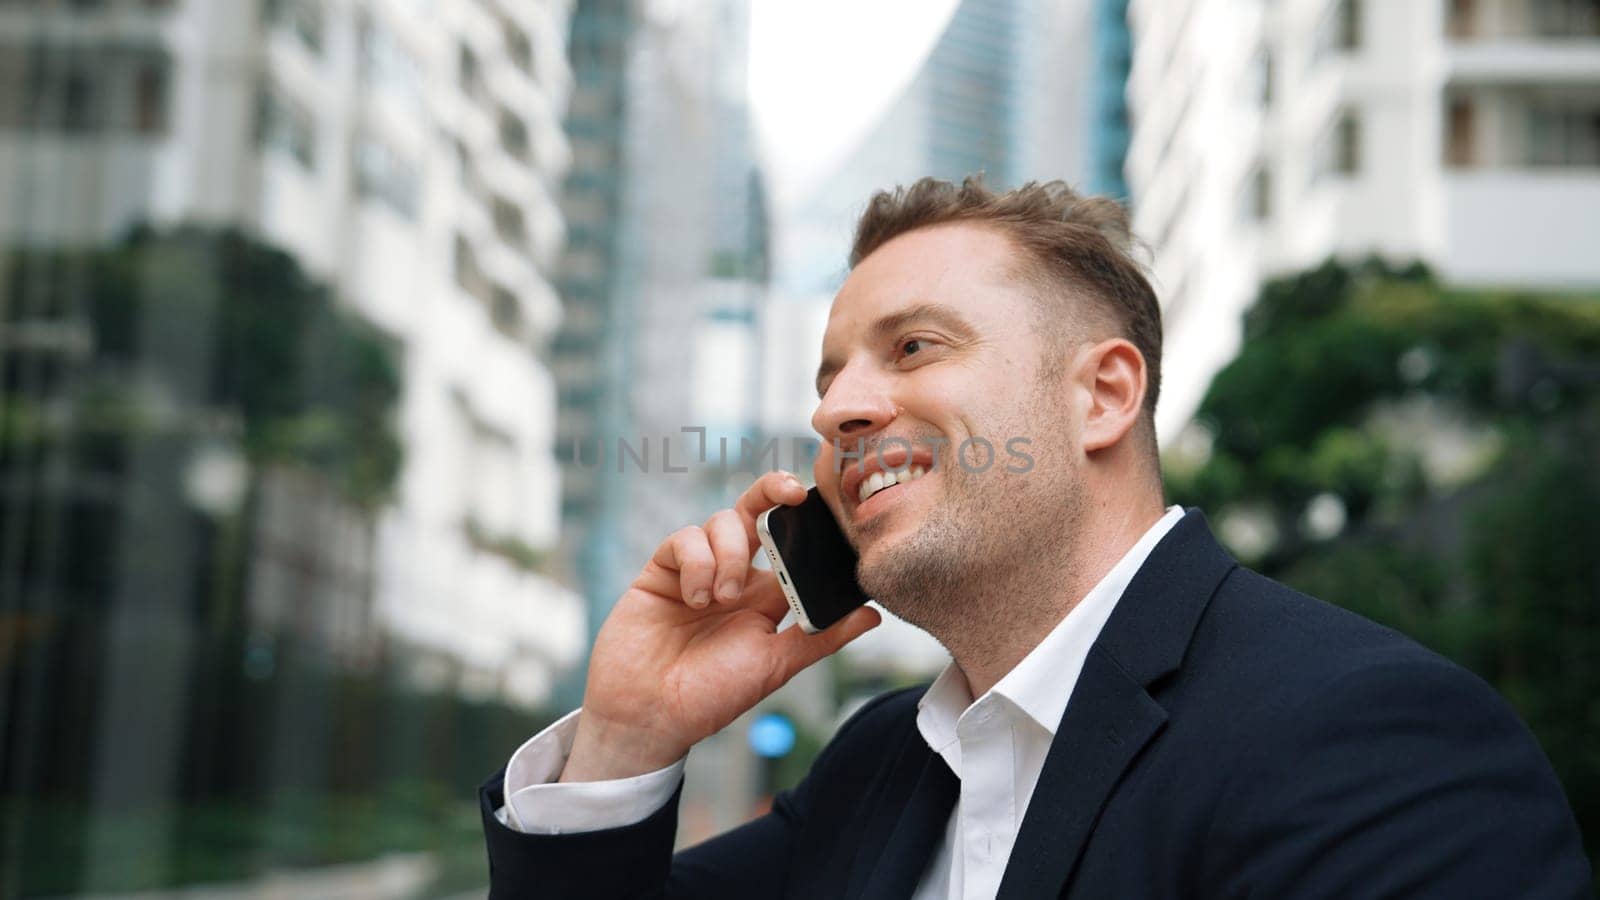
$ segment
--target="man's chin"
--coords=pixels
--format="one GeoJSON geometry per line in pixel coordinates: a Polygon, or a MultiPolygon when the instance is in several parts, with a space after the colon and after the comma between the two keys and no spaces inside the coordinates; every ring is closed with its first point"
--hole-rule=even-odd
{"type": "Polygon", "coordinates": [[[952,600],[963,592],[965,568],[952,554],[936,552],[931,547],[917,543],[914,537],[900,545],[885,541],[871,547],[862,555],[858,573],[860,584],[868,595],[897,617],[936,636],[946,626],[953,609],[952,600]]]}
{"type": "Polygon", "coordinates": [[[860,537],[857,546],[860,573],[870,578],[874,575],[898,580],[909,571],[913,572],[927,564],[927,560],[922,557],[930,551],[926,544],[926,536],[916,524],[897,524],[891,528],[885,528],[882,532],[860,537]]]}
{"type": "Polygon", "coordinates": [[[862,539],[862,543],[857,545],[859,563],[858,570],[863,576],[869,578],[898,568],[896,559],[897,551],[902,555],[909,551],[904,538],[898,535],[888,534],[876,534],[862,539]]]}
{"type": "Polygon", "coordinates": [[[858,525],[851,536],[851,543],[855,548],[860,559],[866,562],[875,557],[881,557],[906,544],[915,537],[916,529],[914,525],[898,521],[892,521],[890,516],[882,515],[871,520],[864,525],[858,525]]]}

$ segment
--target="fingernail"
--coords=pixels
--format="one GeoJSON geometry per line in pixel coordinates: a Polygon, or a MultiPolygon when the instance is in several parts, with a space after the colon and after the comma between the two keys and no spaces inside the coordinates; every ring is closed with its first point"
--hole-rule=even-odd
{"type": "Polygon", "coordinates": [[[739,590],[738,584],[732,580],[724,580],[717,588],[717,595],[719,599],[725,602],[731,602],[737,598],[739,590]]]}
{"type": "Polygon", "coordinates": [[[710,598],[707,589],[700,589],[694,593],[691,599],[691,605],[697,608],[705,607],[709,602],[710,598]]]}

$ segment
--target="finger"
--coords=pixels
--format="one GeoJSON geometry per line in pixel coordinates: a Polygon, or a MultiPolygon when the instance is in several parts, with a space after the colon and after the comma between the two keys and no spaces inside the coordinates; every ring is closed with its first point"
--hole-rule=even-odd
{"type": "Polygon", "coordinates": [[[741,595],[749,568],[751,553],[740,518],[732,509],[724,509],[713,515],[704,526],[715,560],[715,579],[713,591],[715,599],[722,603],[735,603],[741,595]]]}
{"type": "Polygon", "coordinates": [[[801,670],[834,653],[881,623],[881,614],[869,605],[855,610],[828,628],[817,634],[808,634],[797,624],[777,635],[780,682],[772,689],[785,683],[801,670]]]}
{"type": "Polygon", "coordinates": [[[670,565],[658,563],[653,557],[646,565],[629,587],[677,601],[682,600],[680,579],[682,574],[670,565]]]}
{"type": "MultiPolygon", "coordinates": [[[[747,564],[743,585],[738,594],[741,606],[748,606],[760,612],[777,624],[787,612],[788,606],[776,577],[770,570],[757,569],[747,564]]],[[[679,569],[668,538],[657,550],[655,557],[648,561],[629,587],[675,600],[682,600],[679,569]]],[[[713,549],[714,557],[719,552],[713,549]]]]}
{"type": "Polygon", "coordinates": [[[712,581],[715,570],[715,559],[705,532],[697,526],[687,526],[670,535],[658,549],[651,562],[678,573],[679,596],[691,607],[702,608],[710,602],[712,581]]]}
{"type": "Polygon", "coordinates": [[[741,605],[760,613],[770,621],[775,628],[789,612],[789,603],[774,573],[767,570],[751,569],[743,590],[741,605]]]}
{"type": "Polygon", "coordinates": [[[764,511],[778,505],[797,505],[805,500],[807,491],[797,477],[782,470],[765,474],[754,482],[735,503],[733,509],[742,523],[749,552],[753,553],[760,544],[755,529],[756,518],[764,511]]]}

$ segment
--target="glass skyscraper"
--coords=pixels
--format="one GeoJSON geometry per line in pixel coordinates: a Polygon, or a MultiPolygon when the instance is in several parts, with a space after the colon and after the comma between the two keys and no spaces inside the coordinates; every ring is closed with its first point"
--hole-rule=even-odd
{"type": "Polygon", "coordinates": [[[1126,91],[1132,58],[1132,39],[1128,21],[1128,0],[1096,0],[1093,12],[1094,51],[1095,63],[1091,71],[1090,107],[1086,131],[1089,153],[1086,169],[1086,188],[1093,193],[1111,195],[1126,202],[1130,195],[1124,169],[1130,138],[1130,128],[1126,91]]]}

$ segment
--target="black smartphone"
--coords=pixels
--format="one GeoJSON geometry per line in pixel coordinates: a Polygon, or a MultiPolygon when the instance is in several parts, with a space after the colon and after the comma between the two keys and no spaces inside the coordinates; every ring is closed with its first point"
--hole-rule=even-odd
{"type": "Polygon", "coordinates": [[[856,579],[857,556],[816,488],[811,487],[803,503],[795,506],[776,506],[760,514],[756,523],[758,536],[798,622],[807,633],[815,633],[828,627],[867,602],[868,598],[856,579]]]}

